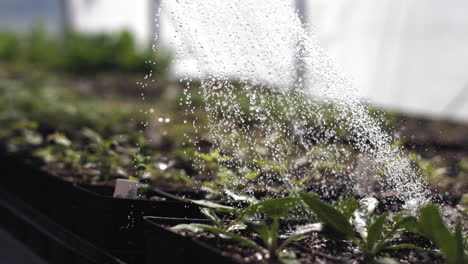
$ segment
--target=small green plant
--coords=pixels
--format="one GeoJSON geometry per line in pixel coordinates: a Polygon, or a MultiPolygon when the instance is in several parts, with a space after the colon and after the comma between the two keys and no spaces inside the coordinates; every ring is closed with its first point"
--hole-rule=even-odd
{"type": "Polygon", "coordinates": [[[468,247],[466,240],[463,236],[461,220],[458,219],[453,233],[448,229],[446,224],[441,215],[437,206],[432,204],[423,207],[420,209],[418,217],[412,221],[407,222],[404,226],[406,231],[416,233],[422,235],[434,243],[442,252],[442,253],[449,264],[460,264],[468,262],[468,247]]]}
{"type": "Polygon", "coordinates": [[[272,199],[254,203],[244,209],[239,209],[206,201],[192,201],[206,207],[201,210],[213,223],[214,226],[199,224],[184,224],[175,226],[171,229],[178,231],[188,231],[194,233],[205,232],[209,232],[225,236],[234,240],[245,246],[252,248],[260,252],[273,261],[280,261],[284,263],[295,263],[293,254],[284,250],[286,246],[300,236],[317,230],[317,227],[313,228],[311,226],[305,227],[289,235],[289,238],[279,244],[280,219],[286,217],[290,212],[298,210],[301,205],[300,199],[293,197],[272,199]],[[261,245],[251,239],[235,233],[234,231],[248,229],[259,235],[261,242],[261,245]],[[232,221],[222,221],[215,212],[222,213],[236,214],[236,219],[232,221]]]}
{"type": "Polygon", "coordinates": [[[393,240],[400,234],[405,231],[418,233],[426,237],[441,249],[448,263],[453,264],[465,263],[466,259],[464,251],[466,247],[462,238],[461,223],[457,223],[455,234],[451,234],[440,215],[439,211],[435,205],[429,205],[421,209],[418,218],[411,216],[403,216],[399,215],[390,222],[387,221],[387,214],[379,215],[369,222],[366,228],[360,232],[360,237],[356,236],[354,229],[344,214],[335,208],[324,203],[314,196],[307,194],[300,194],[301,198],[307,206],[325,226],[324,230],[328,230],[328,237],[335,239],[345,239],[353,241],[360,249],[363,253],[364,257],[364,261],[371,262],[392,261],[387,258],[381,259],[381,253],[385,251],[403,249],[410,249],[422,251],[431,251],[418,247],[413,244],[402,244],[396,245],[392,244],[393,240]]]}
{"type": "Polygon", "coordinates": [[[383,250],[387,250],[400,228],[407,222],[412,220],[412,217],[404,217],[385,228],[387,213],[376,217],[373,221],[369,221],[368,226],[360,232],[360,237],[356,236],[354,227],[352,225],[349,220],[349,213],[347,216],[339,210],[321,201],[316,197],[305,194],[300,194],[301,198],[307,206],[325,226],[325,234],[330,238],[336,240],[343,240],[341,239],[351,240],[363,253],[363,260],[366,262],[374,262],[378,263],[383,260],[379,255],[383,250]]]}
{"type": "Polygon", "coordinates": [[[421,208],[418,217],[413,216],[397,215],[390,220],[386,213],[376,216],[372,216],[374,208],[368,209],[369,204],[375,206],[372,202],[375,198],[364,200],[371,203],[362,203],[360,208],[354,198],[339,201],[333,206],[324,203],[313,193],[300,193],[298,197],[290,197],[267,200],[259,202],[252,202],[250,206],[240,209],[203,200],[191,201],[202,206],[202,212],[214,225],[194,224],[184,224],[173,227],[174,231],[186,231],[194,233],[207,232],[215,233],[223,237],[232,239],[247,247],[252,248],[264,254],[271,262],[279,261],[283,263],[297,263],[294,253],[286,248],[291,243],[306,238],[315,233],[321,234],[333,240],[350,240],[362,251],[362,261],[366,263],[399,263],[396,259],[389,257],[391,252],[404,249],[437,254],[435,251],[408,243],[398,243],[397,239],[405,232],[417,233],[427,238],[440,248],[444,256],[449,264],[461,264],[466,262],[467,241],[463,238],[461,223],[458,221],[454,234],[448,230],[436,206],[430,205],[421,208]],[[308,212],[313,214],[311,221],[316,223],[296,227],[295,231],[280,236],[280,219],[290,219],[291,213],[308,212]],[[251,238],[246,237],[246,231],[250,231],[260,238],[261,244],[251,238]],[[224,217],[219,217],[219,214],[235,216],[234,220],[224,217]],[[362,218],[360,222],[354,218],[362,218]]]}

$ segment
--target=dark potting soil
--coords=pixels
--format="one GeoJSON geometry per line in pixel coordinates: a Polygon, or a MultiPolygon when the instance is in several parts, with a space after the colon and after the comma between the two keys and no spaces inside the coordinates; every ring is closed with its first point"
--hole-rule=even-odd
{"type": "MultiPolygon", "coordinates": [[[[317,235],[310,238],[290,244],[287,248],[295,254],[298,261],[303,264],[322,263],[365,263],[362,252],[351,241],[332,241],[317,235]]],[[[207,233],[196,234],[185,232],[180,232],[181,235],[193,238],[210,246],[220,251],[222,255],[242,264],[265,263],[280,263],[271,260],[266,256],[250,248],[243,247],[233,240],[220,238],[218,235],[207,233]]],[[[396,259],[401,263],[414,264],[441,264],[446,263],[442,257],[436,254],[405,249],[391,252],[384,252],[379,255],[381,257],[390,257],[396,259]]],[[[433,249],[432,245],[427,240],[412,234],[404,234],[399,242],[404,243],[411,243],[428,248],[433,249]]],[[[258,237],[249,237],[258,243],[260,244],[258,237]]]]}

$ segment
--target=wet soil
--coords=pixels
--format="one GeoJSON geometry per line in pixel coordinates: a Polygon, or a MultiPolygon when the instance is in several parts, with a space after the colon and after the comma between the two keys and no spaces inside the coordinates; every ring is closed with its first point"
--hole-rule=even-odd
{"type": "MultiPolygon", "coordinates": [[[[350,264],[367,263],[363,256],[362,252],[351,241],[332,241],[316,234],[315,236],[290,244],[287,248],[289,252],[293,252],[299,262],[303,264],[316,263],[348,263],[350,264]]],[[[266,252],[261,253],[249,248],[243,247],[234,241],[221,238],[217,235],[207,233],[195,234],[183,232],[181,234],[195,239],[208,245],[219,252],[224,256],[243,264],[252,263],[281,263],[276,260],[271,259],[266,252]]],[[[396,259],[401,263],[414,264],[440,264],[445,263],[444,259],[438,254],[404,249],[390,252],[382,252],[378,257],[390,257],[396,259]]],[[[398,243],[412,243],[418,246],[433,250],[436,249],[427,240],[414,234],[407,234],[401,236],[398,243]]],[[[246,235],[260,244],[258,237],[246,235]]]]}

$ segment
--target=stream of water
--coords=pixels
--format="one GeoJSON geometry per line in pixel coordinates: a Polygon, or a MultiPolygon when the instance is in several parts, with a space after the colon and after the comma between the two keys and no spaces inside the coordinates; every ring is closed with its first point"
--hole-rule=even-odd
{"type": "MultiPolygon", "coordinates": [[[[160,11],[169,15],[176,29],[175,34],[176,61],[181,64],[188,61],[195,62],[195,73],[187,74],[182,80],[187,86],[183,103],[189,113],[199,107],[203,107],[206,114],[207,124],[193,120],[195,130],[206,125],[210,132],[208,140],[229,157],[229,162],[246,175],[253,171],[261,171],[263,184],[272,188],[279,184],[286,184],[294,190],[303,190],[308,182],[304,179],[314,173],[318,163],[322,168],[328,164],[337,181],[355,190],[358,194],[369,195],[376,190],[392,192],[404,201],[407,207],[414,209],[428,201],[429,195],[425,182],[418,171],[411,165],[404,151],[397,143],[397,138],[384,130],[384,122],[368,103],[363,101],[349,80],[334,63],[320,45],[309,26],[302,23],[291,2],[280,0],[240,0],[234,1],[212,0],[179,0],[175,1],[163,1],[160,11]],[[195,94],[203,98],[204,105],[196,107],[191,100],[195,94]],[[200,83],[199,88],[194,89],[195,83],[200,83]]],[[[226,174],[228,185],[243,186],[243,177],[226,174]]],[[[323,184],[331,192],[335,183],[323,184]]]]}

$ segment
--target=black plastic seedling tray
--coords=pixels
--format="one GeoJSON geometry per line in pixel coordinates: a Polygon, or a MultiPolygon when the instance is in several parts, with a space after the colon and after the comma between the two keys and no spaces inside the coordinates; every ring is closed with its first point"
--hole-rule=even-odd
{"type": "Polygon", "coordinates": [[[86,264],[90,263],[97,264],[124,264],[125,262],[115,257],[85,240],[77,236],[64,227],[58,224],[39,211],[32,208],[14,195],[0,188],[0,226],[18,240],[27,246],[42,259],[48,263],[57,264],[67,263],[74,264],[86,264]]]}
{"type": "Polygon", "coordinates": [[[158,263],[196,263],[200,262],[207,263],[238,264],[235,260],[223,255],[219,250],[205,243],[194,238],[183,236],[170,230],[169,227],[179,224],[198,223],[211,223],[205,219],[194,219],[174,218],[147,216],[144,218],[146,222],[146,231],[145,233],[147,250],[146,261],[147,264],[158,263]]]}
{"type": "Polygon", "coordinates": [[[141,263],[144,259],[145,248],[144,229],[144,216],[149,215],[179,217],[183,218],[190,217],[200,217],[200,212],[198,206],[184,202],[178,201],[159,201],[135,200],[114,198],[91,191],[82,186],[75,187],[88,195],[80,204],[76,205],[75,212],[77,224],[74,229],[76,233],[104,248],[108,249],[111,253],[115,251],[122,253],[127,249],[129,254],[123,258],[135,263],[141,263]]]}
{"type": "Polygon", "coordinates": [[[171,199],[166,196],[166,201],[137,200],[112,198],[113,188],[101,186],[80,185],[68,182],[42,171],[36,166],[25,163],[15,157],[7,156],[0,160],[0,170],[4,176],[0,183],[0,187],[16,195],[32,207],[40,211],[72,232],[89,241],[97,246],[130,263],[142,263],[145,258],[145,247],[143,216],[149,215],[188,218],[201,217],[198,206],[185,202],[180,199],[171,199]]]}
{"type": "Polygon", "coordinates": [[[0,171],[2,175],[2,179],[0,182],[0,187],[26,202],[32,207],[39,210],[46,215],[58,223],[70,228],[74,221],[72,212],[74,205],[72,202],[72,197],[78,197],[79,193],[74,187],[72,183],[63,180],[38,169],[38,167],[31,163],[10,155],[2,154],[0,157],[0,171]]]}

